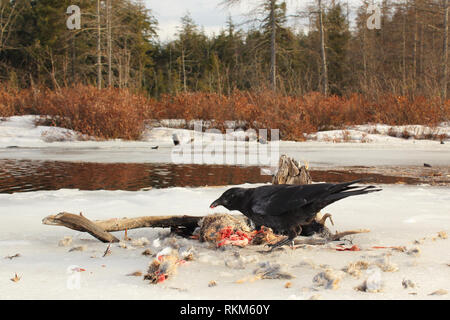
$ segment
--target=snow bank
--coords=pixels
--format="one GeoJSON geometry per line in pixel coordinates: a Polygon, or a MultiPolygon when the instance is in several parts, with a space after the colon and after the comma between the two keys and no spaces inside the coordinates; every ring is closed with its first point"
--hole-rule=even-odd
{"type": "Polygon", "coordinates": [[[77,141],[81,135],[75,131],[63,128],[44,126],[36,126],[35,123],[37,116],[29,115],[24,116],[15,116],[3,119],[0,122],[0,146],[34,146],[41,145],[44,143],[49,143],[57,141],[77,141]]]}
{"type": "Polygon", "coordinates": [[[308,140],[313,141],[339,143],[361,143],[394,144],[416,143],[423,140],[450,141],[450,127],[447,122],[440,125],[435,127],[431,127],[420,125],[393,126],[381,124],[371,124],[351,126],[344,130],[335,130],[323,131],[307,135],[308,140]]]}
{"type": "MultiPolygon", "coordinates": [[[[448,141],[450,137],[450,126],[447,122],[433,128],[421,125],[393,126],[380,124],[351,126],[346,130],[336,130],[322,131],[308,135],[308,140],[326,142],[347,142],[408,144],[415,138],[407,139],[390,136],[393,132],[397,133],[408,132],[411,136],[444,135],[448,141]]],[[[18,146],[23,147],[37,147],[51,144],[55,142],[64,142],[68,146],[74,146],[70,143],[79,140],[85,140],[89,138],[74,131],[62,128],[46,126],[36,126],[35,122],[38,116],[28,115],[24,116],[16,116],[0,119],[0,147],[18,146]]],[[[198,131],[168,127],[149,127],[143,134],[142,142],[155,142],[173,144],[172,137],[177,134],[181,143],[190,143],[193,139],[200,138],[205,142],[210,142],[227,140],[254,141],[258,138],[257,132],[253,130],[244,131],[240,129],[233,130],[229,133],[223,135],[213,132],[202,133],[198,131]]],[[[111,142],[115,142],[119,148],[122,144],[134,144],[130,141],[126,142],[118,139],[111,141],[98,141],[94,143],[100,146],[105,145],[111,146],[111,142]]],[[[78,141],[77,145],[91,146],[94,141],[78,141]]],[[[421,139],[416,142],[431,142],[421,139]]],[[[166,123],[174,125],[168,119],[166,123]]]]}

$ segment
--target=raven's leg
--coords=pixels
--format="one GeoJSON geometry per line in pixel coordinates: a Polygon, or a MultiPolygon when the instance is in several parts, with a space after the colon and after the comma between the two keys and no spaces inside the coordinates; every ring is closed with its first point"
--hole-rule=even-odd
{"type": "Polygon", "coordinates": [[[299,235],[300,235],[302,231],[302,229],[301,225],[298,225],[297,227],[289,232],[289,238],[291,241],[291,249],[294,249],[294,241],[298,234],[299,235]]]}
{"type": "Polygon", "coordinates": [[[271,251],[276,248],[279,247],[284,246],[282,245],[289,244],[291,241],[292,240],[288,237],[285,238],[277,242],[272,244],[268,244],[267,247],[268,245],[271,249],[269,250],[271,251]]]}
{"type": "Polygon", "coordinates": [[[270,251],[271,251],[276,248],[290,243],[291,244],[291,248],[293,248],[294,244],[294,239],[296,238],[298,230],[295,229],[300,229],[299,231],[301,234],[301,227],[299,226],[298,228],[290,229],[287,237],[273,244],[269,244],[267,245],[271,248],[270,251]]]}

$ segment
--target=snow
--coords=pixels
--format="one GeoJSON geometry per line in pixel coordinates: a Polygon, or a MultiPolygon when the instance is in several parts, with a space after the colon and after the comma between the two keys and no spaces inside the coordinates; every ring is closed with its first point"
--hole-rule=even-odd
{"type": "Polygon", "coordinates": [[[383,124],[361,125],[351,126],[350,128],[364,132],[369,133],[377,132],[381,135],[388,135],[390,130],[397,133],[407,132],[412,135],[424,135],[428,134],[441,135],[447,135],[447,141],[450,136],[450,122],[443,122],[438,125],[434,127],[430,127],[421,125],[412,125],[392,126],[383,124]]]}
{"type": "Polygon", "coordinates": [[[340,143],[342,142],[353,143],[360,143],[399,144],[418,143],[418,141],[425,140],[425,136],[443,137],[442,141],[449,141],[450,137],[450,125],[447,123],[442,123],[435,127],[431,127],[420,125],[414,125],[394,126],[382,124],[370,124],[350,126],[344,130],[329,130],[310,134],[307,136],[308,140],[314,141],[340,143]],[[409,136],[409,138],[402,138],[402,134],[409,136]]]}
{"type": "MultiPolygon", "coordinates": [[[[177,239],[181,243],[195,246],[195,259],[178,267],[178,273],[161,284],[150,284],[141,278],[126,275],[139,270],[145,272],[152,258],[141,255],[144,248],[133,247],[130,242],[125,249],[116,244],[111,245],[111,254],[102,258],[106,245],[88,235],[61,227],[42,225],[41,221],[45,216],[63,211],[76,213],[81,212],[90,219],[105,219],[114,217],[179,214],[204,215],[214,212],[227,212],[225,208],[208,209],[209,204],[229,187],[155,189],[148,191],[83,191],[75,190],[41,191],[28,193],[0,194],[0,299],[255,299],[307,299],[316,294],[325,299],[448,299],[449,295],[428,295],[439,289],[450,290],[449,264],[450,240],[437,237],[437,231],[450,232],[450,195],[448,187],[382,185],[382,192],[345,199],[329,206],[324,212],[332,213],[335,225],[331,230],[370,229],[370,233],[351,236],[352,244],[358,245],[363,250],[340,252],[329,246],[308,246],[294,250],[288,248],[268,254],[258,253],[263,247],[247,247],[243,249],[218,250],[195,240],[177,239]],[[336,291],[315,286],[312,279],[326,267],[338,271],[348,264],[360,260],[375,261],[386,258],[400,269],[395,272],[383,272],[379,273],[384,289],[378,293],[361,292],[354,289],[370,276],[371,268],[358,279],[344,274],[336,291]],[[241,283],[235,281],[251,277],[259,262],[281,263],[285,271],[295,276],[289,289],[284,287],[287,280],[268,279],[241,283]],[[417,256],[388,249],[373,249],[372,246],[405,246],[409,249],[418,247],[421,255],[417,256]],[[69,286],[74,266],[87,270],[76,274],[80,276],[79,289],[69,286]],[[240,259],[246,262],[243,269],[233,268],[234,263],[224,263],[236,258],[234,251],[240,252],[240,259]],[[66,236],[73,236],[73,243],[68,247],[58,246],[58,242],[66,236]],[[417,284],[416,288],[404,289],[401,283],[405,278],[417,284]],[[87,250],[69,252],[70,247],[85,246],[87,250]],[[207,287],[211,279],[219,284],[214,287],[207,287]],[[20,253],[20,257],[9,259],[2,258],[20,253]],[[17,282],[11,281],[15,274],[22,278],[17,282]]],[[[145,236],[150,242],[146,247],[156,253],[167,247],[163,235],[168,233],[166,229],[130,229],[127,235],[135,240],[145,236]],[[151,244],[159,238],[160,247],[156,248],[151,244]]],[[[114,234],[122,239],[123,232],[114,234]]]]}
{"type": "Polygon", "coordinates": [[[13,146],[19,145],[24,146],[36,146],[36,144],[44,144],[59,140],[76,141],[79,135],[74,131],[62,128],[45,126],[35,126],[36,116],[30,115],[25,116],[15,116],[7,118],[0,122],[0,145],[13,146]]]}

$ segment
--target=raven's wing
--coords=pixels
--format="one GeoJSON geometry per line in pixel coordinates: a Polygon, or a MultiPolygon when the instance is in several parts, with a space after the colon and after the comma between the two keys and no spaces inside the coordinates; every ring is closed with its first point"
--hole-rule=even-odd
{"type": "Polygon", "coordinates": [[[325,197],[330,194],[330,189],[335,185],[322,183],[321,184],[299,185],[287,185],[265,186],[256,188],[253,193],[251,210],[258,215],[281,215],[292,210],[306,205],[312,202],[325,197]]]}

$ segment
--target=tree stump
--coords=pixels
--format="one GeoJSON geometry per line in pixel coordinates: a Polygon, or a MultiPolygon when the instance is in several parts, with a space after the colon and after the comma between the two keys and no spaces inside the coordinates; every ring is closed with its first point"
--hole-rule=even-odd
{"type": "Polygon", "coordinates": [[[295,160],[285,155],[282,155],[279,160],[279,165],[278,170],[276,174],[272,180],[272,184],[300,184],[298,185],[307,184],[311,184],[312,180],[309,174],[306,166],[302,166],[295,160]]]}

